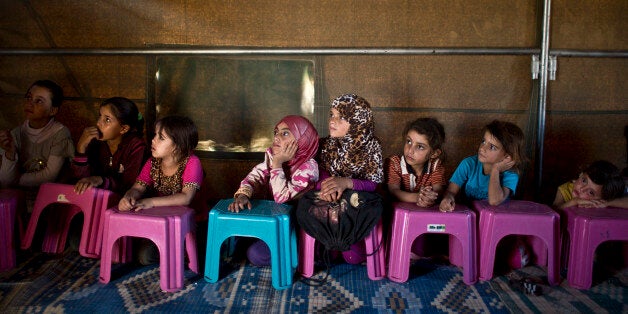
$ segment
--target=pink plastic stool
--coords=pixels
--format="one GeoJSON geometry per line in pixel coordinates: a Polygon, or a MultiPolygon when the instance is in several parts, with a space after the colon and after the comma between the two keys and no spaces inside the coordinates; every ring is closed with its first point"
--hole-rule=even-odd
{"type": "Polygon", "coordinates": [[[606,241],[628,241],[628,210],[619,208],[585,208],[571,207],[564,210],[567,217],[567,231],[570,237],[567,279],[570,286],[580,289],[588,289],[592,286],[593,263],[595,251],[598,245],[606,241]]]}
{"type": "Polygon", "coordinates": [[[442,233],[449,234],[450,260],[452,264],[463,267],[463,281],[470,286],[477,281],[476,240],[476,214],[467,207],[457,204],[453,212],[444,213],[439,211],[438,206],[424,208],[412,203],[400,202],[393,203],[394,211],[391,234],[388,279],[397,282],[406,282],[409,276],[410,262],[410,253],[413,241],[424,233],[442,233]]]}
{"type": "MultiPolygon", "coordinates": [[[[386,250],[383,241],[383,228],[381,219],[373,230],[364,240],[367,255],[366,260],[368,277],[372,280],[381,280],[386,276],[385,261],[386,250]]],[[[304,278],[309,278],[313,276],[314,272],[315,246],[316,239],[312,237],[304,231],[300,229],[298,250],[299,252],[299,259],[298,270],[304,278]]]]}
{"type": "Polygon", "coordinates": [[[16,266],[16,261],[15,240],[14,236],[19,196],[17,191],[11,190],[0,190],[0,272],[6,271],[12,269],[16,266]]]}
{"type": "Polygon", "coordinates": [[[64,249],[67,236],[72,218],[82,211],[84,215],[79,251],[82,256],[93,258],[100,257],[102,242],[102,223],[101,219],[104,212],[110,205],[116,203],[118,198],[112,191],[96,188],[90,188],[80,195],[74,192],[74,185],[51,183],[45,183],[40,186],[31,217],[28,224],[27,229],[21,244],[21,249],[28,249],[31,245],[38,223],[39,217],[47,206],[54,203],[76,205],[74,206],[65,206],[63,210],[48,215],[48,224],[42,247],[42,252],[53,253],[61,253],[64,249]]]}
{"type": "Polygon", "coordinates": [[[107,209],[104,216],[103,246],[99,281],[103,283],[109,283],[111,275],[111,267],[113,250],[118,239],[122,237],[139,237],[146,238],[154,242],[159,249],[160,259],[160,286],[163,291],[174,292],[183,288],[184,280],[184,245],[189,259],[188,267],[194,272],[198,273],[194,215],[194,210],[188,207],[180,206],[158,207],[146,209],[136,212],[121,212],[114,208],[107,209]]]}
{"type": "Polygon", "coordinates": [[[509,200],[497,206],[490,206],[487,201],[473,201],[473,206],[479,213],[480,268],[479,279],[483,281],[492,279],[496,248],[500,240],[508,235],[524,235],[537,237],[541,240],[543,245],[537,240],[532,240],[532,247],[538,258],[537,263],[541,264],[547,258],[548,280],[551,286],[559,283],[560,219],[559,215],[549,207],[545,205],[528,201],[518,200],[509,200]]]}

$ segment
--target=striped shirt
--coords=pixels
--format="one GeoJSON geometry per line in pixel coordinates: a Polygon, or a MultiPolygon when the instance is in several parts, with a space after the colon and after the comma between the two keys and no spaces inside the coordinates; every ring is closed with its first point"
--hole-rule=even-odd
{"type": "Polygon", "coordinates": [[[407,165],[404,156],[395,156],[388,157],[386,168],[386,183],[389,184],[399,185],[402,191],[411,192],[419,192],[421,187],[426,186],[432,186],[437,184],[446,185],[447,183],[445,179],[445,170],[438,158],[436,162],[429,164],[426,171],[418,176],[415,173],[411,166],[407,165]]]}

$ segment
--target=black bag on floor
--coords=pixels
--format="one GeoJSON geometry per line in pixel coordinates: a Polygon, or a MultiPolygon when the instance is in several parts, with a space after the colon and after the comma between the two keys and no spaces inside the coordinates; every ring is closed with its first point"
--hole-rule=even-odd
{"type": "Polygon", "coordinates": [[[382,215],[383,205],[381,196],[377,193],[351,190],[345,190],[338,202],[329,202],[318,198],[319,191],[312,190],[303,195],[299,200],[296,213],[297,222],[302,229],[321,243],[329,250],[348,251],[351,245],[364,239],[373,229],[382,215]]]}

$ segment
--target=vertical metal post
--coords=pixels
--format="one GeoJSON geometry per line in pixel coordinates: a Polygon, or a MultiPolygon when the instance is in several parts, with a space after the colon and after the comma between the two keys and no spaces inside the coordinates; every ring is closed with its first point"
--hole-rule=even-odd
{"type": "Polygon", "coordinates": [[[540,45],[540,65],[539,82],[538,105],[537,135],[536,144],[535,168],[536,174],[535,184],[537,192],[537,199],[541,191],[542,181],[544,148],[545,123],[547,90],[548,72],[550,25],[550,18],[551,0],[544,0],[542,26],[542,39],[540,45]]]}
{"type": "Polygon", "coordinates": [[[144,114],[145,128],[146,132],[144,133],[146,137],[147,143],[150,145],[152,139],[155,133],[154,124],[156,121],[157,112],[156,111],[156,93],[155,89],[157,77],[156,79],[157,68],[156,61],[156,56],[146,55],[146,95],[145,93],[146,100],[146,105],[144,114]]]}

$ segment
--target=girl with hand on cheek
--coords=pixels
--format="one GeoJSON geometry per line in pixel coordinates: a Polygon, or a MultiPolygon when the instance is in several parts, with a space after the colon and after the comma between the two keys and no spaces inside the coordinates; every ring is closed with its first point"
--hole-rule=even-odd
{"type": "MultiPolygon", "coordinates": [[[[522,130],[517,126],[509,122],[495,120],[483,128],[483,136],[476,155],[464,159],[459,165],[452,176],[449,185],[441,202],[439,208],[441,212],[452,212],[455,207],[455,197],[462,188],[467,200],[488,200],[489,205],[496,206],[502,203],[515,193],[517,186],[521,169],[526,160],[523,149],[524,137],[522,130]]],[[[497,246],[504,249],[509,254],[502,257],[500,253],[496,253],[500,261],[495,265],[507,265],[514,270],[523,267],[529,262],[528,246],[526,236],[514,236],[497,246]]],[[[499,247],[497,251],[503,251],[499,247]]]]}
{"type": "Polygon", "coordinates": [[[455,197],[460,190],[464,188],[465,196],[471,200],[487,200],[492,205],[499,205],[515,193],[521,168],[526,160],[523,149],[524,137],[522,130],[513,123],[495,120],[483,128],[483,136],[476,155],[465,158],[457,168],[453,174],[446,192],[440,204],[439,209],[444,212],[451,212],[455,207],[455,197]]]}
{"type": "MultiPolygon", "coordinates": [[[[297,115],[289,115],[280,120],[274,130],[273,145],[266,150],[264,162],[257,164],[242,181],[239,188],[234,195],[234,202],[229,205],[228,209],[233,212],[237,212],[251,208],[250,198],[257,192],[261,192],[264,198],[271,198],[278,203],[285,203],[297,198],[305,192],[313,188],[319,177],[318,165],[314,158],[318,149],[318,132],[308,119],[297,115]]],[[[247,249],[247,256],[250,262],[257,266],[263,266],[270,265],[270,250],[263,241],[258,240],[247,249]]]]}
{"type": "Polygon", "coordinates": [[[106,100],[101,104],[99,111],[99,117],[96,125],[85,128],[76,146],[76,152],[72,165],[73,176],[79,179],[75,186],[76,193],[81,194],[91,187],[97,187],[110,190],[120,194],[124,193],[133,185],[145,159],[146,149],[146,144],[142,137],[144,120],[135,103],[124,97],[114,97],[106,100]]]}

